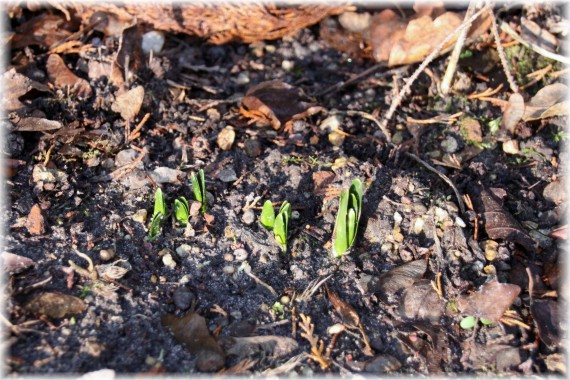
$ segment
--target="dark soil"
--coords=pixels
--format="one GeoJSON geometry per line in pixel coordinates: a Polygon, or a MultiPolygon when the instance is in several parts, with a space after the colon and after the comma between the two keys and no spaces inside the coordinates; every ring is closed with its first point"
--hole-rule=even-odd
{"type": "MultiPolygon", "coordinates": [[[[527,133],[518,136],[519,154],[506,154],[487,124],[503,115],[500,107],[465,97],[505,80],[499,62],[486,75],[493,83],[480,81],[467,63],[459,68],[459,76],[469,82],[463,90],[442,99],[429,76],[423,73],[388,126],[395,144],[389,144],[374,122],[348,111],[379,112],[379,119],[392,102],[393,76],[400,87],[416,66],[390,76],[382,71],[343,90],[313,100],[326,110],[293,123],[289,133],[251,124],[239,114],[239,99],[252,85],[276,78],[314,95],[374,65],[370,60],[350,57],[327,46],[315,25],[285,39],[253,44],[210,45],[187,36],[167,34],[165,48],[127,81],[127,89],[144,86],[144,104],[129,128],[133,130],[146,113],[151,113],[138,138],[125,142],[125,120],[110,108],[118,89],[107,77],[89,79],[84,69],[90,61],[112,60],[119,40],[94,31],[85,40],[102,48],[61,56],[75,75],[88,80],[94,94],[87,101],[69,95],[65,89],[29,94],[22,101],[39,116],[63,123],[60,131],[32,132],[6,131],[7,153],[22,163],[6,182],[5,251],[31,259],[33,266],[6,278],[4,290],[10,327],[5,333],[6,369],[11,375],[89,372],[106,368],[122,373],[168,373],[191,374],[220,368],[196,363],[215,354],[203,347],[194,347],[161,321],[167,315],[200,314],[224,350],[226,374],[357,373],[519,375],[564,373],[563,329],[554,321],[554,343],[539,336],[540,322],[532,312],[527,268],[541,283],[542,294],[562,287],[553,283],[551,272],[561,267],[561,247],[548,233],[561,225],[566,205],[562,185],[553,190],[562,175],[567,160],[557,136],[567,121],[557,117],[525,124],[527,133]],[[161,184],[170,211],[175,197],[193,198],[190,176],[203,168],[212,201],[206,215],[196,213],[185,230],[167,217],[157,240],[147,239],[157,183],[148,176],[158,167],[177,169],[183,174],[161,184]],[[509,310],[527,328],[500,322],[465,330],[458,324],[467,315],[453,305],[493,279],[521,287],[509,310]],[[355,246],[340,259],[331,257],[330,251],[339,191],[357,177],[365,184],[363,213],[355,246]],[[268,199],[274,202],[290,201],[295,214],[290,223],[288,253],[281,252],[272,235],[257,222],[262,204],[268,199]],[[55,319],[27,307],[30,300],[47,291],[78,297],[87,305],[83,311],[55,319]],[[461,112],[480,121],[486,141],[477,152],[458,124],[411,125],[406,118],[422,119],[461,112]],[[114,263],[129,269],[114,290],[102,289],[89,276],[70,269],[69,260],[86,269],[89,263],[75,252],[84,253],[97,265],[114,263]],[[310,317],[316,334],[330,350],[328,369],[303,354],[312,352],[299,324],[301,314],[310,317]],[[271,345],[256,344],[236,355],[230,337],[273,336],[293,338],[297,345],[280,353],[271,345]],[[496,208],[517,224],[493,226],[479,199],[502,188],[504,198],[494,197],[496,208]],[[335,111],[346,137],[340,148],[332,145],[320,124],[335,111]],[[370,353],[357,327],[333,337],[326,329],[340,322],[350,326],[347,303],[357,315],[372,349],[370,353]],[[450,179],[461,195],[469,194],[475,208],[464,210],[450,185],[411,157],[412,153],[450,179]],[[35,235],[25,221],[35,203],[40,206],[46,229],[35,235]],[[119,178],[108,178],[121,158],[128,164],[142,151],[148,152],[141,162],[119,178]],[[425,273],[394,272],[381,278],[386,271],[416,260],[428,261],[425,273]],[[216,141],[221,130],[232,125],[237,136],[229,150],[221,150],[216,141]],[[45,164],[67,176],[42,183],[33,173],[45,164]],[[334,306],[322,283],[310,296],[302,293],[326,277],[326,287],[343,302],[334,306]],[[459,165],[441,165],[446,148],[460,159],[459,165]],[[491,237],[491,227],[515,229],[515,234],[491,237]],[[440,278],[443,299],[431,287],[440,278]],[[149,213],[144,223],[135,217],[142,209],[149,213]],[[107,260],[102,250],[114,250],[115,257],[107,260]],[[282,366],[293,358],[298,364],[282,366]]],[[[10,65],[26,76],[46,85],[46,48],[33,46],[10,51],[10,65]]],[[[46,10],[26,11],[10,22],[13,29],[46,10]]],[[[441,57],[429,66],[442,77],[447,60],[441,57]]],[[[542,81],[525,90],[531,95],[548,83],[542,81]]],[[[562,311],[564,298],[547,297],[555,302],[562,311]]],[[[11,128],[13,114],[6,117],[3,129],[11,128]]],[[[473,52],[483,56],[490,46],[473,52]]],[[[495,96],[508,100],[508,93],[501,92],[495,96]]]]}

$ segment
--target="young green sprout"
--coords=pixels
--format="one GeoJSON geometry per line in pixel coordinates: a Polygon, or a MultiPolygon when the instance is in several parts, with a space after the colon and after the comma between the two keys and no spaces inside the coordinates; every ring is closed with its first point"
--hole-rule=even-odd
{"type": "Polygon", "coordinates": [[[340,195],[339,207],[333,233],[333,242],[332,253],[334,257],[340,257],[350,249],[354,243],[358,228],[359,221],[361,214],[362,204],[363,188],[362,183],[359,179],[355,179],[348,190],[343,190],[340,195]]]}
{"type": "MultiPolygon", "coordinates": [[[[478,319],[476,317],[472,316],[465,316],[460,322],[460,324],[461,328],[466,329],[470,329],[474,328],[477,323],[478,319]]],[[[478,320],[484,325],[489,325],[493,324],[493,321],[482,318],[478,320]]]]}
{"type": "Polygon", "coordinates": [[[188,201],[184,198],[186,197],[180,197],[177,199],[175,199],[174,204],[174,213],[176,221],[181,225],[186,226],[189,218],[189,208],[188,201]]]}
{"type": "Polygon", "coordinates": [[[206,191],[204,175],[203,169],[200,169],[199,172],[191,177],[192,187],[193,192],[194,196],[194,199],[202,204],[200,211],[203,213],[207,210],[206,191]]]}
{"type": "Polygon", "coordinates": [[[157,188],[154,197],[155,198],[154,207],[151,224],[149,230],[149,239],[155,239],[160,232],[160,226],[162,221],[166,214],[166,205],[164,196],[161,188],[157,188]]]}
{"type": "Polygon", "coordinates": [[[282,251],[286,252],[287,248],[288,226],[292,212],[290,203],[287,201],[283,202],[277,214],[275,214],[271,201],[267,200],[264,204],[260,218],[261,223],[267,230],[273,230],[275,238],[282,251]]]}

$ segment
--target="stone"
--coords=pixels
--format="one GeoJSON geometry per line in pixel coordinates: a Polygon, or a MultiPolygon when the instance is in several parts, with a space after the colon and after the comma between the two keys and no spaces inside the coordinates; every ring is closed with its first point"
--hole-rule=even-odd
{"type": "Polygon", "coordinates": [[[188,287],[184,286],[180,286],[174,291],[173,296],[173,301],[177,308],[181,310],[185,310],[189,309],[191,305],[194,301],[196,297],[188,287]]]}

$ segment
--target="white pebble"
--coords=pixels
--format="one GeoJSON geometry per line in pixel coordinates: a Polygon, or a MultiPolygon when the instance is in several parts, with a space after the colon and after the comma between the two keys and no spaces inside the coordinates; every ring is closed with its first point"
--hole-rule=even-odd
{"type": "Polygon", "coordinates": [[[152,50],[155,54],[160,52],[164,45],[165,41],[165,37],[163,32],[159,31],[151,31],[146,33],[142,37],[142,48],[145,53],[149,54],[152,50]]]}
{"type": "Polygon", "coordinates": [[[234,266],[228,265],[229,266],[224,266],[223,271],[225,274],[230,275],[234,273],[235,271],[235,270],[234,266]]]}
{"type": "Polygon", "coordinates": [[[169,268],[172,269],[173,269],[176,267],[176,263],[172,257],[173,256],[169,253],[167,254],[165,254],[162,259],[164,265],[169,268]]]}
{"type": "Polygon", "coordinates": [[[108,261],[115,257],[115,250],[111,248],[107,248],[109,249],[104,249],[100,250],[100,256],[101,260],[106,261],[108,261]]]}
{"type": "Polygon", "coordinates": [[[456,225],[461,228],[465,228],[466,227],[466,223],[459,217],[456,217],[455,220],[455,225],[456,225]]]}
{"type": "Polygon", "coordinates": [[[239,248],[234,251],[233,254],[234,255],[236,260],[238,261],[242,261],[246,260],[248,256],[248,252],[244,249],[243,248],[239,248]]]}
{"type": "Polygon", "coordinates": [[[225,253],[223,257],[224,260],[230,262],[234,260],[234,256],[230,253],[225,253]]]}
{"type": "Polygon", "coordinates": [[[394,219],[395,225],[400,225],[403,219],[403,218],[400,213],[396,211],[394,214],[394,219]]]}

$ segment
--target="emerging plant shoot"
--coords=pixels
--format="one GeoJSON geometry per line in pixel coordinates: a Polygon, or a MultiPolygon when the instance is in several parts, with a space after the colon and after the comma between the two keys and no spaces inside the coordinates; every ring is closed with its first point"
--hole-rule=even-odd
{"type": "Polygon", "coordinates": [[[279,210],[276,217],[271,201],[267,200],[264,204],[260,218],[261,223],[267,230],[273,230],[275,238],[282,251],[286,252],[287,248],[288,226],[292,211],[290,203],[288,201],[284,201],[279,210]]]}
{"type": "Polygon", "coordinates": [[[156,238],[160,232],[160,226],[162,221],[166,214],[166,208],[165,199],[161,188],[157,188],[154,197],[155,198],[153,216],[152,214],[152,219],[149,230],[149,237],[151,240],[156,238]]]}
{"type": "Polygon", "coordinates": [[[333,242],[332,253],[334,257],[340,257],[350,249],[354,243],[358,228],[359,221],[361,214],[363,190],[362,182],[358,179],[355,179],[348,190],[343,190],[340,195],[339,207],[333,233],[333,242]]]}
{"type": "Polygon", "coordinates": [[[184,198],[186,197],[180,197],[177,199],[175,199],[174,204],[174,212],[176,221],[180,224],[184,226],[187,225],[188,220],[189,216],[189,208],[188,201],[184,198]]]}
{"type": "Polygon", "coordinates": [[[202,204],[200,211],[203,213],[207,210],[206,191],[204,175],[203,169],[200,169],[199,172],[191,177],[192,187],[193,192],[194,196],[194,199],[202,204]]]}

